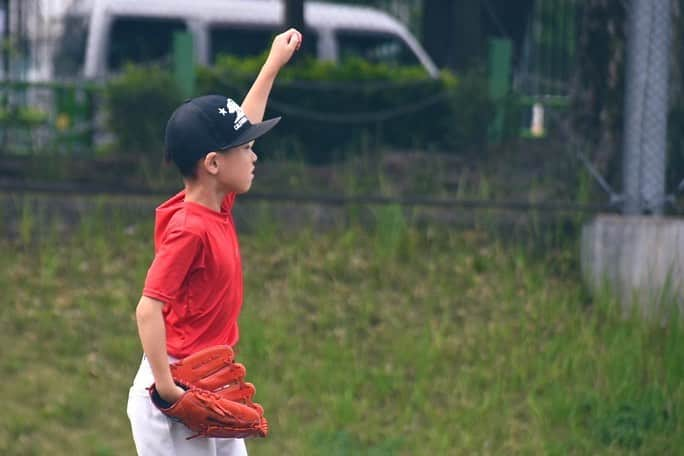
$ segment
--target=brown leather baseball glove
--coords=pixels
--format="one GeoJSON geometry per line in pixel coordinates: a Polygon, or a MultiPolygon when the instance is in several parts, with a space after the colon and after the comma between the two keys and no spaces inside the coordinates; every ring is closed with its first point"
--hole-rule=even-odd
{"type": "Polygon", "coordinates": [[[149,390],[153,401],[158,408],[168,416],[181,422],[195,433],[190,439],[200,436],[218,438],[238,438],[265,437],[268,432],[268,425],[266,420],[256,409],[220,396],[210,391],[198,388],[190,388],[174,404],[169,404],[162,400],[153,384],[149,390]]]}
{"type": "Polygon", "coordinates": [[[224,345],[206,348],[170,365],[172,375],[177,384],[186,389],[186,393],[175,403],[170,404],[161,399],[153,385],[148,389],[154,404],[165,414],[184,423],[187,427],[197,433],[190,438],[201,436],[227,438],[266,437],[269,425],[263,415],[263,407],[251,401],[256,391],[253,384],[244,381],[246,370],[244,366],[234,361],[234,353],[230,346],[224,345]]]}

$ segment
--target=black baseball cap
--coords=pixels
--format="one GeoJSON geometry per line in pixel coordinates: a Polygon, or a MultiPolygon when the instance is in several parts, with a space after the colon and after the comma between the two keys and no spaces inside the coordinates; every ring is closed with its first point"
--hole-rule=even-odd
{"type": "Polygon", "coordinates": [[[207,95],[187,100],[174,111],[167,123],[165,134],[165,160],[173,162],[182,170],[193,165],[209,152],[225,150],[245,144],[261,136],[270,130],[280,121],[280,117],[253,124],[247,118],[241,108],[234,100],[222,95],[207,95]]]}

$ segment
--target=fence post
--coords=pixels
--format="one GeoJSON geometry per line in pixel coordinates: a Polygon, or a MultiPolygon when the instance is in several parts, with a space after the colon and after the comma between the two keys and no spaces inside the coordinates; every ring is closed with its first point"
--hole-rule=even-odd
{"type": "Polygon", "coordinates": [[[496,107],[496,115],[489,129],[489,136],[492,141],[496,143],[502,140],[505,114],[505,109],[503,105],[503,101],[510,91],[511,60],[512,56],[512,45],[511,40],[505,39],[489,39],[489,94],[496,107]]]}
{"type": "Polygon", "coordinates": [[[669,60],[671,37],[671,7],[670,0],[631,0],[629,13],[624,126],[623,172],[624,205],[623,210],[625,214],[639,214],[645,212],[656,214],[662,214],[665,198],[665,170],[668,99],[669,60]]]}
{"type": "Polygon", "coordinates": [[[9,0],[3,0],[0,4],[0,52],[2,56],[2,67],[4,78],[9,80],[9,64],[10,52],[9,47],[10,29],[9,0]]]}
{"type": "Polygon", "coordinates": [[[585,226],[582,232],[582,267],[585,277],[593,288],[608,286],[615,291],[622,304],[624,314],[629,316],[635,304],[644,317],[664,323],[665,319],[674,314],[682,315],[684,311],[684,287],[680,278],[684,270],[684,262],[681,253],[684,243],[684,221],[676,218],[665,218],[639,215],[645,213],[662,215],[665,198],[665,169],[668,99],[669,58],[671,38],[671,0],[631,0],[628,12],[626,86],[624,113],[623,179],[624,213],[628,217],[600,216],[585,226]]]}
{"type": "Polygon", "coordinates": [[[181,92],[184,97],[189,97],[193,95],[195,90],[195,65],[192,35],[188,32],[175,32],[173,36],[174,77],[181,92]]]}

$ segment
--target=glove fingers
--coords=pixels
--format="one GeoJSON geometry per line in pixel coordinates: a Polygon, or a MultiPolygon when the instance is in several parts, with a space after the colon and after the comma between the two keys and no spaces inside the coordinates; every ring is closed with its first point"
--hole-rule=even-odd
{"type": "Polygon", "coordinates": [[[226,386],[243,380],[246,375],[246,368],[240,363],[233,363],[213,373],[202,378],[198,378],[190,381],[190,383],[196,387],[213,391],[226,387],[226,386]]]}
{"type": "Polygon", "coordinates": [[[255,388],[253,384],[248,382],[241,382],[239,383],[234,383],[227,386],[214,391],[217,394],[227,399],[240,402],[240,401],[251,400],[255,393],[255,388]]]}
{"type": "Polygon", "coordinates": [[[174,363],[170,366],[173,377],[181,381],[186,384],[194,384],[195,381],[203,378],[213,376],[227,368],[233,365],[234,357],[234,353],[231,347],[227,345],[211,346],[174,363]]]}
{"type": "Polygon", "coordinates": [[[253,398],[256,391],[254,385],[248,381],[243,383],[236,383],[214,392],[224,398],[244,404],[253,409],[261,416],[263,416],[264,410],[260,404],[253,402],[253,398]]]}
{"type": "Polygon", "coordinates": [[[195,400],[204,404],[204,406],[210,408],[217,415],[213,418],[225,424],[234,423],[236,418],[245,423],[258,423],[261,418],[256,410],[244,404],[223,398],[215,394],[198,390],[194,390],[195,394],[191,395],[191,399],[195,400]]]}

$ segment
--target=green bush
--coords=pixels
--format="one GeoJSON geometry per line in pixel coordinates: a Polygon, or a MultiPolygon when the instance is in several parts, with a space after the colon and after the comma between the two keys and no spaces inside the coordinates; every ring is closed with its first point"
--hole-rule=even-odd
{"type": "Polygon", "coordinates": [[[105,102],[108,127],[116,137],[119,152],[124,155],[134,156],[142,161],[158,161],[163,155],[164,130],[167,120],[182,98],[172,76],[167,72],[157,67],[147,67],[128,65],[121,75],[107,82],[105,89],[105,102]]]}
{"type": "MultiPolygon", "coordinates": [[[[487,92],[487,79],[478,72],[459,77],[444,71],[438,79],[429,79],[422,67],[394,67],[352,58],[341,64],[306,59],[284,68],[272,92],[266,117],[283,116],[283,120],[275,133],[260,140],[258,150],[268,151],[267,156],[277,155],[302,158],[311,163],[326,163],[342,157],[350,152],[383,146],[402,148],[440,149],[456,150],[484,143],[493,111],[487,92]]],[[[241,100],[247,92],[266,56],[243,59],[224,55],[213,67],[198,69],[198,88],[200,93],[219,93],[241,100]]]]}
{"type": "Polygon", "coordinates": [[[29,128],[45,124],[48,119],[48,114],[41,110],[29,107],[21,107],[8,110],[0,109],[0,125],[7,127],[22,127],[29,128]]]}
{"type": "MultiPolygon", "coordinates": [[[[260,139],[257,151],[269,152],[263,155],[305,159],[309,163],[327,163],[359,151],[367,152],[378,147],[434,149],[457,151],[466,148],[484,144],[493,111],[488,95],[486,77],[478,71],[458,77],[445,71],[436,79],[428,78],[423,67],[394,67],[352,58],[341,64],[305,59],[283,69],[271,95],[266,117],[284,116],[275,134],[260,139]]],[[[119,153],[142,159],[157,160],[162,154],[164,127],[167,119],[182,98],[172,76],[159,68],[129,65],[120,76],[108,82],[105,88],[105,99],[109,128],[116,138],[119,153]]],[[[224,55],[212,68],[202,67],[198,69],[198,94],[221,93],[241,101],[247,92],[265,59],[265,55],[244,59],[224,55]]]]}

